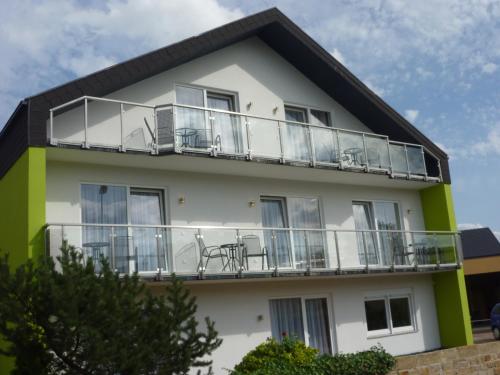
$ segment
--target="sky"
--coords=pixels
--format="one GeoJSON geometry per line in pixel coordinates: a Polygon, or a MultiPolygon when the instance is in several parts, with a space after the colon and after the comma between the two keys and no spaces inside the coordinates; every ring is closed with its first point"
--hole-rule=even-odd
{"type": "Polygon", "coordinates": [[[0,18],[0,49],[2,56],[0,67],[0,129],[21,99],[75,78],[256,12],[276,6],[387,102],[449,154],[457,221],[462,229],[488,226],[500,236],[500,0],[432,0],[418,1],[384,0],[333,1],[265,0],[240,1],[230,0],[70,0],[62,1],[18,0],[3,3],[0,18]]]}

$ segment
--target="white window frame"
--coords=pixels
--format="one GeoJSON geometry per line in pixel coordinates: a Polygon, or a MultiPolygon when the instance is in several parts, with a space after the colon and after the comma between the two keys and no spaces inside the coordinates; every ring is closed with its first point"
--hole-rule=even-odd
{"type": "Polygon", "coordinates": [[[301,302],[301,309],[303,322],[304,336],[305,345],[309,346],[309,333],[307,319],[307,315],[305,301],[311,299],[325,299],[326,301],[328,322],[328,328],[330,339],[329,345],[330,344],[331,354],[335,354],[337,350],[335,345],[335,341],[334,336],[335,332],[334,328],[335,326],[333,314],[333,310],[331,307],[331,299],[329,295],[325,294],[314,294],[310,295],[295,295],[274,297],[270,297],[268,300],[269,313],[270,321],[270,328],[272,333],[272,328],[271,324],[272,320],[272,313],[270,301],[273,300],[286,299],[290,299],[299,298],[301,302]]]}
{"type": "Polygon", "coordinates": [[[365,328],[367,332],[367,338],[373,338],[418,332],[417,330],[415,311],[412,292],[406,293],[392,293],[369,296],[365,297],[363,301],[365,328]],[[368,319],[365,302],[372,301],[380,301],[380,299],[384,301],[387,325],[387,329],[376,330],[368,331],[368,319]],[[399,299],[401,298],[407,298],[409,307],[409,311],[411,324],[409,326],[397,327],[393,327],[392,313],[390,307],[390,299],[399,299]]]}
{"type": "Polygon", "coordinates": [[[234,105],[233,112],[239,112],[239,96],[238,92],[216,88],[212,88],[210,87],[190,84],[178,83],[174,83],[174,89],[173,93],[174,97],[174,101],[177,105],[176,91],[177,87],[184,87],[201,90],[203,91],[203,107],[208,109],[207,98],[207,94],[210,93],[227,97],[232,97],[233,101],[233,107],[234,105]]]}
{"type": "Polygon", "coordinates": [[[311,110],[325,112],[327,115],[327,120],[328,124],[326,125],[313,125],[315,126],[319,126],[327,128],[333,128],[333,118],[332,113],[333,112],[322,109],[305,105],[290,103],[285,102],[284,104],[284,108],[285,122],[286,120],[286,111],[287,109],[299,111],[304,111],[306,115],[306,122],[304,123],[310,124],[311,114],[311,110]]]}

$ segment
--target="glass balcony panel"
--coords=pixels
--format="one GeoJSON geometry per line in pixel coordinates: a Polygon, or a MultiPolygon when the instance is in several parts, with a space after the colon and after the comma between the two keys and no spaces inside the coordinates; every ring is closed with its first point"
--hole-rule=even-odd
{"type": "Polygon", "coordinates": [[[440,264],[455,264],[458,262],[456,248],[456,236],[453,234],[446,234],[440,233],[436,235],[435,240],[437,244],[440,264]]]}
{"type": "Polygon", "coordinates": [[[173,271],[179,274],[194,274],[199,272],[200,266],[200,261],[201,257],[198,238],[198,230],[190,228],[171,228],[169,231],[170,235],[168,243],[169,243],[173,266],[173,271]]]}
{"type": "Polygon", "coordinates": [[[388,142],[386,137],[383,137],[374,135],[366,134],[365,138],[367,157],[367,163],[370,168],[384,169],[389,170],[390,168],[390,162],[388,142]]]}
{"type": "Polygon", "coordinates": [[[366,260],[368,256],[369,261],[369,263],[373,256],[376,259],[376,254],[370,251],[370,243],[364,243],[363,238],[368,239],[369,235],[364,235],[355,231],[339,231],[337,234],[339,256],[342,269],[346,270],[355,269],[361,269],[366,267],[366,260]],[[365,256],[365,248],[367,249],[366,254],[367,256],[365,256]]]}
{"type": "Polygon", "coordinates": [[[157,132],[158,140],[158,147],[162,149],[169,148],[171,149],[174,148],[175,140],[174,117],[174,110],[172,106],[167,106],[163,107],[157,108],[156,113],[156,124],[158,128],[157,132]]]}
{"type": "Polygon", "coordinates": [[[179,149],[193,149],[207,151],[211,149],[214,144],[210,125],[209,112],[206,110],[193,108],[179,107],[175,107],[175,129],[176,147],[179,149]]]}
{"type": "Polygon", "coordinates": [[[339,163],[339,153],[337,139],[337,134],[334,130],[327,128],[311,127],[314,145],[315,157],[316,162],[320,163],[337,164],[339,163]]]}
{"type": "Polygon", "coordinates": [[[217,274],[222,273],[234,273],[239,272],[241,263],[241,244],[238,243],[237,232],[233,229],[222,229],[202,229],[202,237],[199,241],[199,246],[201,246],[201,251],[202,263],[205,273],[213,273],[217,274]]]}
{"type": "Polygon", "coordinates": [[[81,145],[85,141],[84,126],[84,110],[83,101],[75,107],[70,107],[63,109],[54,112],[53,119],[53,138],[63,143],[81,145]]]}
{"type": "MultiPolygon", "coordinates": [[[[129,149],[143,151],[152,151],[155,146],[154,135],[155,128],[154,109],[130,105],[123,105],[124,112],[123,112],[122,116],[124,136],[124,148],[129,149]]],[[[119,124],[119,118],[113,122],[119,124]]],[[[108,103],[115,106],[118,104],[110,103],[108,103]]],[[[120,134],[119,129],[116,134],[120,134]]]]}
{"type": "Polygon", "coordinates": [[[240,241],[242,251],[241,262],[244,271],[253,272],[269,272],[273,267],[276,254],[273,251],[272,238],[272,234],[270,230],[262,229],[256,229],[254,230],[241,230],[240,233],[241,238],[240,241]]]}
{"type": "Polygon", "coordinates": [[[248,118],[250,137],[250,147],[252,155],[276,159],[281,159],[281,154],[280,138],[279,131],[278,122],[274,120],[270,120],[255,118],[248,118]]]}
{"type": "Polygon", "coordinates": [[[217,112],[212,112],[215,145],[220,153],[242,155],[245,153],[246,133],[246,129],[243,116],[217,112]]]}
{"type": "Polygon", "coordinates": [[[414,146],[406,145],[409,165],[410,173],[416,175],[426,175],[426,170],[424,156],[423,152],[422,147],[418,146],[414,146]]]}
{"type": "Polygon", "coordinates": [[[309,268],[314,269],[321,269],[327,267],[327,260],[326,237],[324,232],[309,230],[307,231],[294,229],[292,232],[294,263],[296,269],[305,269],[309,268]]]}
{"type": "Polygon", "coordinates": [[[391,143],[390,146],[390,153],[392,165],[392,169],[393,173],[397,173],[406,174],[408,173],[408,167],[407,163],[405,150],[403,145],[391,143]]]}
{"type": "Polygon", "coordinates": [[[167,248],[169,233],[168,229],[149,227],[131,227],[128,238],[120,239],[123,244],[128,243],[133,253],[132,256],[135,263],[135,270],[140,273],[146,273],[169,272],[167,257],[167,248]]]}
{"type": "Polygon", "coordinates": [[[307,126],[298,124],[286,123],[282,123],[284,156],[286,160],[297,161],[310,161],[311,157],[309,145],[309,134],[307,126]]]}
{"type": "Polygon", "coordinates": [[[349,167],[361,167],[365,165],[364,147],[362,133],[356,133],[343,131],[339,131],[339,139],[340,143],[341,153],[340,157],[342,157],[343,165],[349,167]]]}

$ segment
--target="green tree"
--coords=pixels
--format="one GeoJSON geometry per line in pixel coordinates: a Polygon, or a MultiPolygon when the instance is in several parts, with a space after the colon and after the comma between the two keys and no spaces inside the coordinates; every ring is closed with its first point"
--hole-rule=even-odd
{"type": "Polygon", "coordinates": [[[206,331],[199,331],[195,313],[197,308],[195,299],[175,276],[165,292],[154,296],[137,275],[122,277],[113,272],[105,259],[101,259],[100,271],[96,274],[94,264],[91,259],[84,261],[81,255],[72,248],[65,245],[58,260],[58,267],[51,257],[43,257],[36,264],[30,260],[11,272],[7,255],[0,257],[0,333],[8,342],[7,348],[0,350],[0,354],[16,357],[16,368],[12,374],[35,374],[40,375],[63,374],[88,375],[107,374],[113,375],[186,374],[191,367],[211,366],[211,362],[206,359],[221,343],[212,321],[205,317],[206,331]]]}

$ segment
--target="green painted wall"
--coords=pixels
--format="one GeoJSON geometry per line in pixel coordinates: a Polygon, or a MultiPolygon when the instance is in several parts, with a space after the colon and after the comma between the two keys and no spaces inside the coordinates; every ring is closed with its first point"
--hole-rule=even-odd
{"type": "MultiPolygon", "coordinates": [[[[45,223],[46,179],[46,156],[44,148],[28,148],[0,181],[0,251],[9,253],[11,261],[14,266],[23,262],[29,258],[36,258],[44,252],[44,238],[43,227],[45,223]]],[[[0,374],[8,374],[13,364],[12,359],[0,356],[0,374]]]]}
{"type": "MultiPolygon", "coordinates": [[[[438,273],[433,275],[434,286],[438,318],[440,329],[441,343],[443,347],[452,347],[472,344],[473,340],[470,316],[468,305],[463,269],[458,270],[438,273]]],[[[453,231],[457,230],[455,215],[451,190],[451,186],[447,184],[440,184],[420,191],[426,230],[434,230],[453,231]]]]}

